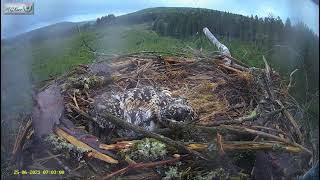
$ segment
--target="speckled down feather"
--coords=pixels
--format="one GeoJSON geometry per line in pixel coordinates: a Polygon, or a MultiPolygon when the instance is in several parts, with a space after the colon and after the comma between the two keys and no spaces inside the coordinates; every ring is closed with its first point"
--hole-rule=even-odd
{"type": "MultiPolygon", "coordinates": [[[[92,108],[91,113],[96,119],[98,121],[101,128],[107,127],[111,127],[112,125],[102,118],[100,115],[107,112],[119,117],[131,123],[139,126],[151,131],[155,129],[155,120],[174,119],[178,121],[189,121],[195,119],[196,115],[191,107],[187,105],[187,102],[181,98],[173,98],[168,90],[157,90],[150,86],[145,86],[147,87],[129,89],[122,93],[109,91],[95,97],[95,101],[92,108]]],[[[129,136],[134,134],[130,133],[125,135],[129,136]]]]}

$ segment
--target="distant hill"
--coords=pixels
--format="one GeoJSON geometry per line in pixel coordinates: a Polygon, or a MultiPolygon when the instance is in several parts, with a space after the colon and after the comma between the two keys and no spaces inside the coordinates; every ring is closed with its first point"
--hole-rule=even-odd
{"type": "Polygon", "coordinates": [[[27,32],[20,34],[14,37],[2,40],[1,39],[1,44],[10,45],[22,42],[24,41],[33,42],[45,40],[51,38],[60,37],[64,37],[72,34],[76,32],[77,30],[76,28],[78,23],[66,22],[62,22],[58,23],[47,26],[40,28],[27,32]]]}

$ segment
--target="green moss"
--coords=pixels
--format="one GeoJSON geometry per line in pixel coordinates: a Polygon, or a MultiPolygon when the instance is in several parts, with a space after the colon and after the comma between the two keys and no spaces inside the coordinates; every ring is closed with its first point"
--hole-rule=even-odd
{"type": "MultiPolygon", "coordinates": [[[[51,145],[53,150],[56,151],[63,152],[67,152],[72,154],[80,161],[84,153],[88,152],[88,150],[83,148],[77,147],[69,143],[65,140],[54,134],[51,134],[47,136],[46,137],[44,140],[51,145]]],[[[69,155],[68,153],[67,155],[69,155]]]]}
{"type": "Polygon", "coordinates": [[[75,88],[86,89],[90,89],[99,86],[103,85],[104,81],[104,77],[102,76],[98,76],[92,75],[94,76],[84,77],[86,76],[81,76],[74,78],[76,77],[69,77],[65,83],[61,85],[61,87],[63,91],[71,87],[75,88]]]}
{"type": "Polygon", "coordinates": [[[222,168],[218,168],[208,172],[202,173],[202,172],[197,174],[195,178],[195,179],[199,180],[203,180],[214,179],[212,178],[217,179],[228,179],[229,177],[229,173],[227,172],[222,168]]]}
{"type": "Polygon", "coordinates": [[[277,143],[273,145],[272,148],[274,151],[283,151],[284,149],[284,147],[279,144],[277,144],[277,143]]]}
{"type": "Polygon", "coordinates": [[[165,177],[162,178],[165,180],[169,180],[181,178],[181,172],[179,172],[177,167],[173,166],[170,166],[168,171],[165,172],[165,177]]]}
{"type": "Polygon", "coordinates": [[[165,144],[161,142],[154,139],[148,138],[146,138],[141,141],[142,142],[137,143],[131,152],[129,152],[130,159],[131,158],[135,160],[154,160],[163,158],[167,153],[166,146],[165,144]]]}

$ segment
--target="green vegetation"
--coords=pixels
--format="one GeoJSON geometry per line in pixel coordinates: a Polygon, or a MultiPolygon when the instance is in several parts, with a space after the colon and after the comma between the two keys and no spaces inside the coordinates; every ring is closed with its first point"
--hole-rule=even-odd
{"type": "Polygon", "coordinates": [[[157,140],[150,138],[146,138],[141,141],[143,142],[138,142],[133,149],[129,154],[130,158],[134,160],[144,161],[160,159],[164,157],[167,153],[166,146],[165,144],[157,140]]]}
{"type": "MultiPolygon", "coordinates": [[[[84,32],[80,35],[79,33],[73,34],[72,36],[59,38],[47,39],[43,41],[37,41],[33,42],[30,48],[31,52],[30,52],[32,59],[30,63],[31,65],[31,76],[34,83],[37,83],[59,75],[69,70],[76,65],[88,63],[92,62],[95,58],[92,52],[90,52],[88,48],[83,45],[82,38],[86,39],[91,47],[102,53],[111,54],[120,54],[141,51],[178,52],[184,50],[191,50],[187,48],[190,47],[197,49],[203,48],[204,51],[208,52],[216,50],[205,37],[201,36],[193,37],[182,39],[177,39],[173,37],[164,37],[149,29],[146,23],[141,25],[129,25],[131,26],[118,25],[107,27],[98,27],[92,30],[84,32]]],[[[229,43],[227,41],[226,43],[236,58],[243,59],[252,66],[260,66],[262,61],[257,60],[262,53],[262,51],[257,50],[249,44],[240,42],[235,40],[229,43]]],[[[4,46],[4,51],[3,49],[2,54],[16,53],[16,48],[4,46]]],[[[25,45],[30,45],[26,41],[25,45]]]]}

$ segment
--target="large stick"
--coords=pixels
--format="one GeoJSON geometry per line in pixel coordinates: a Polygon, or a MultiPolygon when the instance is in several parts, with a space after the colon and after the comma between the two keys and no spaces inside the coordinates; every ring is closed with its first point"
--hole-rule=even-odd
{"type": "Polygon", "coordinates": [[[218,49],[222,55],[226,55],[231,56],[229,49],[223,44],[218,41],[217,39],[210,31],[206,26],[204,29],[203,27],[203,31],[205,35],[218,49]]]}
{"type": "MultiPolygon", "coordinates": [[[[222,141],[221,144],[223,148],[224,151],[228,151],[228,152],[232,151],[245,150],[258,150],[256,151],[264,150],[271,151],[279,149],[287,152],[296,153],[303,151],[303,149],[297,146],[289,145],[285,143],[278,141],[265,141],[261,142],[245,141],[222,141]]],[[[115,144],[102,144],[101,143],[100,148],[106,150],[116,150],[129,149],[133,148],[136,143],[142,142],[142,140],[134,140],[132,141],[124,141],[118,142],[115,144]]],[[[194,150],[201,151],[208,149],[209,144],[207,143],[185,143],[188,149],[194,150]]]]}
{"type": "Polygon", "coordinates": [[[224,60],[226,65],[230,66],[231,65],[235,68],[239,69],[243,71],[248,71],[248,66],[232,57],[230,52],[228,48],[223,44],[217,40],[217,39],[210,31],[206,26],[204,29],[203,27],[203,31],[206,37],[217,47],[219,51],[223,56],[223,60],[224,60]],[[236,63],[231,63],[234,61],[236,63]]]}

